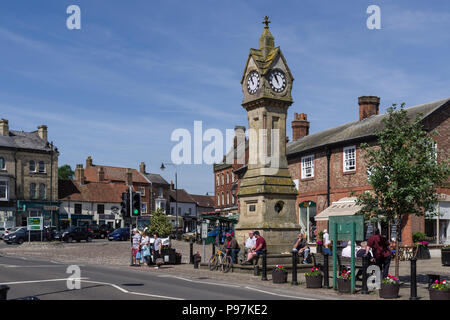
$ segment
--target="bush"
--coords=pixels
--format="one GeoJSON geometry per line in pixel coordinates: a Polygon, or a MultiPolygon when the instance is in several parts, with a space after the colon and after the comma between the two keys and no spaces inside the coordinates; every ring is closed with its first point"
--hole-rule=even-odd
{"type": "Polygon", "coordinates": [[[414,243],[420,242],[421,241],[425,241],[426,239],[426,235],[420,232],[415,232],[417,233],[413,233],[412,238],[414,243]]]}

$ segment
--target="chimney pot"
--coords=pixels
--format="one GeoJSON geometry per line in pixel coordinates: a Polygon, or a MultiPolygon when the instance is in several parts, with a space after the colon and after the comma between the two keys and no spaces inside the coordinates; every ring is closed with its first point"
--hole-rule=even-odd
{"type": "Polygon", "coordinates": [[[376,96],[362,96],[358,98],[359,110],[359,119],[360,121],[374,115],[378,115],[379,114],[379,110],[380,98],[376,96]]]}

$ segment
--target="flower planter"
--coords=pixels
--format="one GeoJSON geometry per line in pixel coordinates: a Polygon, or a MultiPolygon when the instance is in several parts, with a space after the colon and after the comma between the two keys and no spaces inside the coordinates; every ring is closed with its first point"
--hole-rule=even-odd
{"type": "Polygon", "coordinates": [[[286,283],[287,281],[288,272],[284,271],[273,271],[272,274],[272,279],[273,283],[286,283]]]}
{"type": "Polygon", "coordinates": [[[430,288],[429,293],[430,300],[450,300],[450,290],[439,290],[431,289],[430,288]]]}
{"type": "Polygon", "coordinates": [[[305,274],[306,283],[306,287],[309,288],[322,288],[322,279],[323,279],[322,275],[316,276],[306,276],[305,274]]]}
{"type": "Polygon", "coordinates": [[[338,292],[341,293],[351,293],[351,280],[349,279],[342,279],[338,278],[337,280],[338,284],[338,292]]]}
{"type": "Polygon", "coordinates": [[[450,266],[450,249],[441,249],[441,257],[442,265],[445,266],[450,266]]]}
{"type": "Polygon", "coordinates": [[[398,297],[399,290],[400,286],[400,284],[386,284],[382,283],[379,291],[379,295],[381,298],[388,299],[393,299],[398,297]]]}
{"type": "Polygon", "coordinates": [[[418,246],[414,248],[414,252],[416,259],[420,260],[427,259],[431,259],[430,251],[429,250],[427,246],[422,245],[418,245],[418,246]]]}

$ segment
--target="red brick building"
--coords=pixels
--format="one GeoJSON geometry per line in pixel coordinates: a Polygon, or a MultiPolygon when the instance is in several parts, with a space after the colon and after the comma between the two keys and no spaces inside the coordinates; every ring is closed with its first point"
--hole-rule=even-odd
{"type": "Polygon", "coordinates": [[[219,164],[214,164],[213,169],[214,173],[215,197],[215,210],[220,212],[221,215],[239,214],[239,203],[236,196],[238,192],[241,178],[246,171],[248,160],[248,139],[245,138],[245,127],[241,126],[235,126],[235,136],[233,149],[224,158],[223,162],[219,164]],[[226,159],[232,159],[232,161],[226,161],[226,159]]]}
{"type": "MultiPolygon", "coordinates": [[[[379,115],[379,108],[380,98],[371,96],[358,98],[359,108],[359,119],[355,121],[330,129],[309,135],[309,123],[305,114],[296,114],[292,123],[293,141],[287,144],[287,157],[292,178],[298,187],[299,194],[297,198],[298,218],[300,224],[306,229],[310,223],[315,225],[314,217],[328,207],[333,202],[371,189],[367,179],[367,169],[365,164],[363,152],[360,147],[361,143],[367,143],[374,146],[377,144],[375,134],[376,130],[380,129],[385,115],[379,115]]],[[[422,122],[426,131],[430,132],[436,130],[439,134],[435,139],[440,155],[440,159],[449,159],[450,139],[450,98],[438,101],[429,103],[405,109],[411,118],[415,118],[417,114],[422,113],[422,122]]],[[[412,216],[405,219],[402,236],[403,244],[412,244],[412,232],[425,232],[426,218],[412,216]]],[[[436,224],[436,229],[449,229],[450,215],[444,212],[445,219],[441,219],[442,227],[439,221],[426,221],[430,225],[436,224]]],[[[438,192],[447,200],[440,203],[440,207],[448,210],[450,188],[439,188],[438,192]]],[[[316,227],[318,231],[327,228],[327,221],[320,221],[316,227]]],[[[450,230],[444,236],[450,236],[450,230]]]]}

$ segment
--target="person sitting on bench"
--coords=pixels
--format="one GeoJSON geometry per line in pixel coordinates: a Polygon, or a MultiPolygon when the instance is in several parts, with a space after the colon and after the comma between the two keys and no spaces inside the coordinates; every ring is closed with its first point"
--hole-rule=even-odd
{"type": "Polygon", "coordinates": [[[254,231],[253,234],[256,238],[256,243],[254,247],[248,252],[248,256],[247,261],[242,264],[247,265],[252,265],[253,263],[253,259],[255,258],[257,264],[260,255],[264,254],[263,253],[266,249],[266,243],[264,238],[260,235],[259,231],[254,231]]]}
{"type": "Polygon", "coordinates": [[[308,263],[307,261],[310,251],[310,249],[307,243],[305,234],[298,234],[297,238],[294,243],[293,249],[295,249],[298,251],[298,255],[301,256],[303,256],[303,260],[302,263],[304,264],[308,263]]]}

